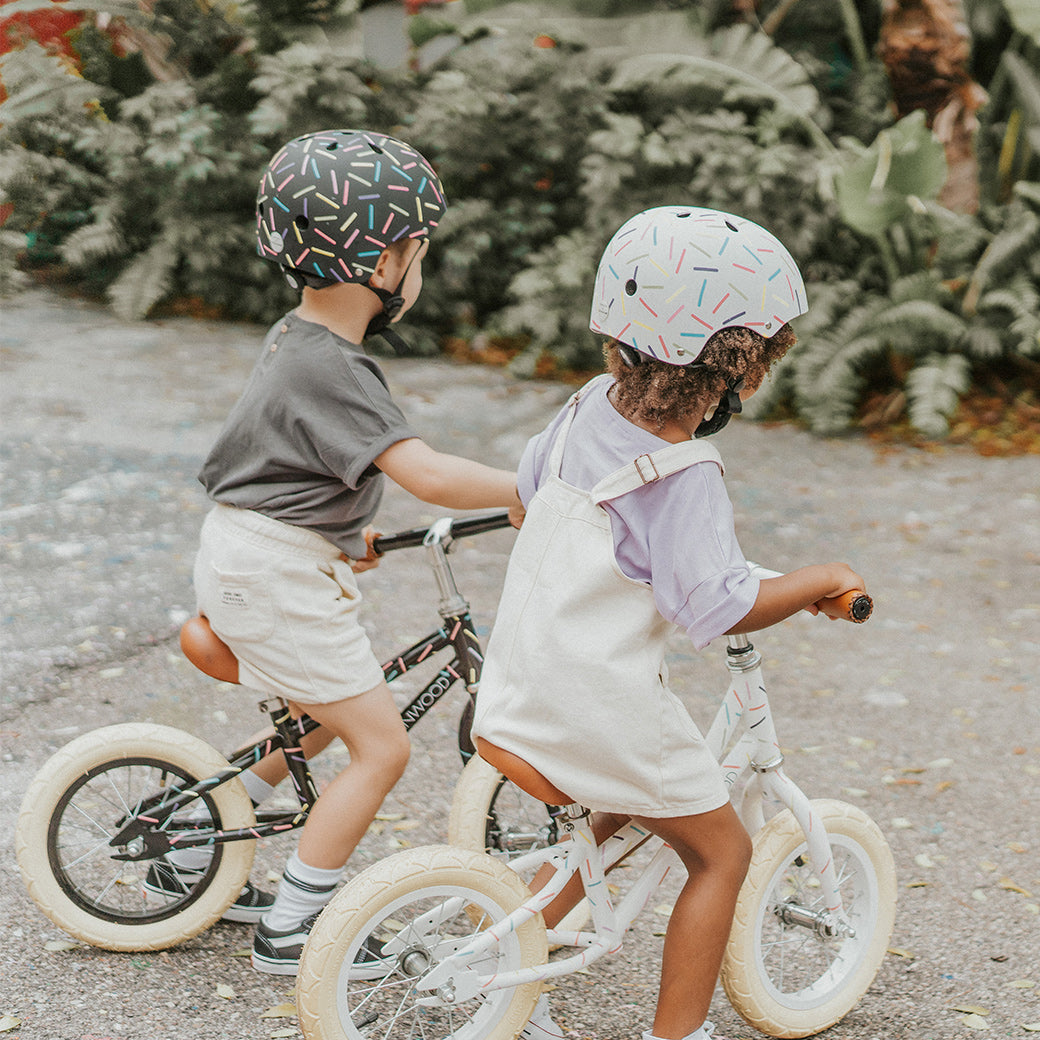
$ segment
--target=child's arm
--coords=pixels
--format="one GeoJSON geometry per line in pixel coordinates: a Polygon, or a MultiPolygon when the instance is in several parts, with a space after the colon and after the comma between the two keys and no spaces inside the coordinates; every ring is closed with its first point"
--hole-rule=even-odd
{"type": "Polygon", "coordinates": [[[422,501],[446,508],[463,510],[480,508],[507,507],[521,518],[523,514],[517,491],[515,472],[497,469],[465,458],[436,451],[419,438],[410,438],[395,443],[375,459],[375,465],[393,481],[422,501]]]}
{"type": "Polygon", "coordinates": [[[762,579],[755,604],[745,618],[725,634],[730,634],[757,631],[775,624],[805,608],[812,614],[819,613],[818,603],[822,600],[839,596],[851,590],[865,591],[865,584],[862,578],[842,562],[807,566],[775,578],[762,579]]]}

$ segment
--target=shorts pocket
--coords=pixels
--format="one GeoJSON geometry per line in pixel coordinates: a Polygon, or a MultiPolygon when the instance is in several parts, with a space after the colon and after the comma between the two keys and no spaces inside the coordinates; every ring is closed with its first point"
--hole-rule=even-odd
{"type": "Polygon", "coordinates": [[[212,566],[213,596],[206,606],[209,619],[215,630],[226,640],[259,641],[268,639],[275,630],[275,610],[266,574],[259,572],[231,572],[212,566]]]}
{"type": "Polygon", "coordinates": [[[319,564],[319,570],[334,581],[338,590],[338,598],[345,599],[349,601],[361,601],[361,595],[356,578],[348,562],[342,559],[338,558],[319,564]]]}

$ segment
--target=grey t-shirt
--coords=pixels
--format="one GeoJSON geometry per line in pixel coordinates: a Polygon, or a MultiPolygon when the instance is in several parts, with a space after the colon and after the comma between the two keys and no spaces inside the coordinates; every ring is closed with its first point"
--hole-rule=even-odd
{"type": "Polygon", "coordinates": [[[355,346],[324,327],[289,314],[271,329],[243,393],[232,410],[198,477],[212,500],[257,512],[295,526],[314,529],[354,558],[366,555],[363,528],[371,522],[381,501],[384,478],[372,461],[396,442],[416,436],[393,401],[380,367],[355,346]]]}

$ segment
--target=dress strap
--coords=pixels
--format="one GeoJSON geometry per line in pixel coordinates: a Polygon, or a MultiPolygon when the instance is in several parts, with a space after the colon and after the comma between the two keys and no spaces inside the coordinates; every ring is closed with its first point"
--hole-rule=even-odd
{"type": "Polygon", "coordinates": [[[573,393],[567,404],[568,413],[554,440],[550,453],[548,464],[548,472],[555,477],[560,477],[565,443],[577,409],[577,405],[581,397],[598,377],[597,376],[573,393]]]}
{"type": "Polygon", "coordinates": [[[724,473],[723,462],[717,449],[703,440],[692,439],[666,446],[652,453],[642,455],[601,480],[589,493],[591,499],[598,505],[674,474],[701,462],[713,462],[724,473]]]}

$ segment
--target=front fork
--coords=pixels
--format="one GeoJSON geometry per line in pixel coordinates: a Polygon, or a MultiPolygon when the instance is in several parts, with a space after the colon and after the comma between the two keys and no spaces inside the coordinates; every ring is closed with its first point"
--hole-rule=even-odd
{"type": "Polygon", "coordinates": [[[829,838],[823,823],[810,800],[786,774],[761,671],[761,656],[744,635],[729,636],[727,663],[732,679],[727,699],[731,713],[746,716],[744,735],[722,760],[724,772],[749,776],[739,808],[745,824],[753,834],[764,824],[762,796],[774,798],[792,813],[806,839],[810,864],[819,883],[825,909],[816,910],[791,903],[776,906],[775,913],[784,924],[810,928],[823,938],[847,937],[855,934],[843,905],[829,838]]]}

